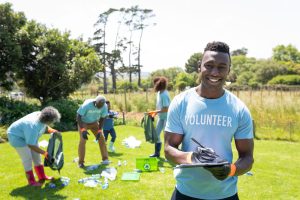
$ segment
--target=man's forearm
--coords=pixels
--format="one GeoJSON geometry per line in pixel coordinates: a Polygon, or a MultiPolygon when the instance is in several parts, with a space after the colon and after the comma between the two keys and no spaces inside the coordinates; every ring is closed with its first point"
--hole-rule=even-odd
{"type": "Polygon", "coordinates": [[[235,175],[237,176],[242,175],[249,171],[250,169],[251,171],[252,166],[254,161],[252,156],[246,156],[248,157],[239,158],[235,163],[236,168],[236,172],[235,175]]]}
{"type": "Polygon", "coordinates": [[[190,152],[183,152],[171,146],[167,146],[166,148],[165,146],[165,155],[167,159],[175,164],[185,164],[189,163],[188,161],[188,157],[190,154],[190,152]]]}

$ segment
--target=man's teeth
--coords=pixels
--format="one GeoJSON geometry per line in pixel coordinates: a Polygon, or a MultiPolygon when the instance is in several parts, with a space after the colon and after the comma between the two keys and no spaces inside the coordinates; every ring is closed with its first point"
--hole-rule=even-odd
{"type": "Polygon", "coordinates": [[[210,79],[212,78],[208,79],[213,82],[216,82],[220,80],[218,79],[210,79]]]}

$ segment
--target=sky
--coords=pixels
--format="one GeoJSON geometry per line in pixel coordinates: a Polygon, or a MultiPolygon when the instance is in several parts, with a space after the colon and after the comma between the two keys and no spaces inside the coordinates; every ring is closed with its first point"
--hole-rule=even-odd
{"type": "MultiPolygon", "coordinates": [[[[82,37],[86,40],[92,37],[95,30],[94,25],[98,18],[99,14],[106,11],[110,8],[127,8],[137,5],[141,8],[146,9],[152,9],[155,15],[152,21],[157,25],[145,29],[142,41],[141,62],[143,66],[142,71],[149,72],[159,69],[174,67],[179,67],[183,68],[190,56],[198,52],[202,52],[207,43],[213,41],[221,41],[225,42],[229,45],[231,50],[238,49],[244,47],[248,49],[248,56],[258,58],[270,58],[272,55],[272,48],[278,45],[284,45],[293,44],[299,51],[300,47],[300,28],[299,24],[300,14],[299,10],[300,6],[300,1],[296,0],[225,0],[107,0],[28,0],[24,1],[20,0],[0,0],[0,3],[11,2],[13,11],[20,11],[24,12],[27,19],[32,19],[38,22],[46,25],[50,28],[56,28],[62,31],[70,31],[72,38],[82,37]]],[[[116,23],[111,25],[111,33],[115,34],[113,27],[116,23]]]]}

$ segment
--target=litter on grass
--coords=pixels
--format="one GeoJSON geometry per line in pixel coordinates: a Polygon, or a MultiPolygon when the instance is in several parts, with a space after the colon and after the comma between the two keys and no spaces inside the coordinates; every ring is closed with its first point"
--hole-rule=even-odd
{"type": "Polygon", "coordinates": [[[79,161],[79,157],[77,157],[73,159],[73,162],[76,163],[79,161]]]}
{"type": "Polygon", "coordinates": [[[248,173],[247,171],[245,175],[249,176],[253,176],[253,173],[250,171],[248,171],[248,173]]]}
{"type": "Polygon", "coordinates": [[[94,188],[99,186],[100,187],[104,190],[108,188],[109,185],[108,178],[104,177],[104,181],[103,182],[100,180],[102,176],[99,174],[93,174],[89,177],[86,177],[78,180],[78,183],[82,184],[86,187],[90,187],[94,188]]]}
{"type": "Polygon", "coordinates": [[[62,186],[65,186],[69,185],[70,179],[71,178],[65,177],[60,177],[60,180],[62,184],[62,186]]]}
{"type": "Polygon", "coordinates": [[[116,179],[117,172],[116,168],[112,167],[111,168],[107,168],[102,171],[101,176],[102,177],[104,177],[112,181],[116,179]]]}
{"type": "Polygon", "coordinates": [[[141,143],[142,142],[138,140],[133,136],[129,136],[131,137],[125,138],[122,142],[122,144],[126,146],[128,148],[135,148],[140,147],[141,143]]]}

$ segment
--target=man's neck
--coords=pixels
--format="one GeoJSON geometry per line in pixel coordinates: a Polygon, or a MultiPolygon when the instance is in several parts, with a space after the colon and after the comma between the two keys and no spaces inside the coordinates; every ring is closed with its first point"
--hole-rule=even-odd
{"type": "Polygon", "coordinates": [[[211,99],[216,99],[222,96],[224,93],[225,92],[224,88],[216,88],[215,90],[213,89],[204,87],[201,83],[197,88],[196,86],[196,91],[198,95],[204,98],[211,99]]]}

